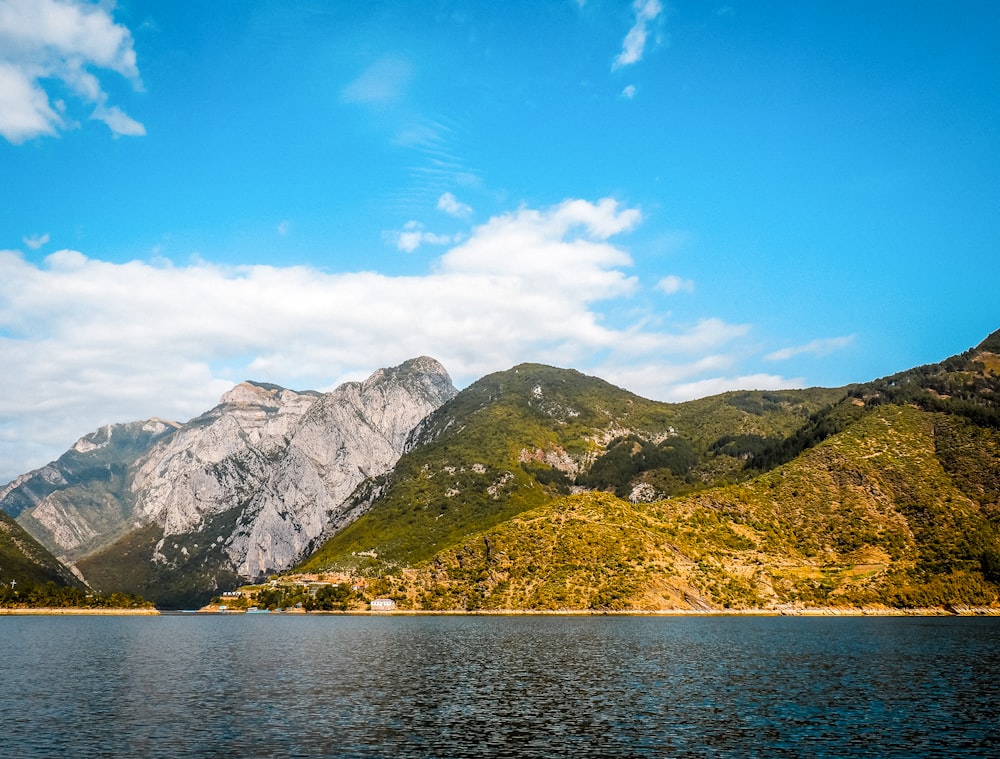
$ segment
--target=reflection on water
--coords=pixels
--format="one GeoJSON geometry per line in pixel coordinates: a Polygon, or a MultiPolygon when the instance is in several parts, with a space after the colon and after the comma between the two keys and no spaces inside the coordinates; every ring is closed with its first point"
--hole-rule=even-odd
{"type": "Polygon", "coordinates": [[[0,756],[210,757],[215,756],[473,757],[634,756],[995,756],[1000,742],[1000,619],[886,618],[383,617],[236,615],[212,617],[0,617],[0,725],[0,756]]]}

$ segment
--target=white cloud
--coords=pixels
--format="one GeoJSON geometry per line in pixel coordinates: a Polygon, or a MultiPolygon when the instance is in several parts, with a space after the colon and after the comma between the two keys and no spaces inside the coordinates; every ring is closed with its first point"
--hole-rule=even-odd
{"type": "Polygon", "coordinates": [[[290,222],[287,220],[283,220],[278,223],[276,230],[279,235],[284,236],[289,232],[290,226],[290,222]]]}
{"type": "Polygon", "coordinates": [[[146,131],[143,125],[130,117],[115,106],[107,107],[100,104],[94,111],[91,118],[104,122],[111,130],[115,136],[144,136],[146,131]]]}
{"type": "Polygon", "coordinates": [[[659,17],[662,12],[662,6],[659,0],[635,0],[633,7],[635,14],[635,22],[628,32],[623,42],[622,50],[614,60],[613,68],[619,68],[639,62],[643,56],[649,32],[649,25],[659,17]]]}
{"type": "Polygon", "coordinates": [[[9,141],[16,144],[33,137],[44,134],[51,135],[56,134],[56,127],[62,124],[61,118],[49,105],[48,97],[35,80],[16,67],[0,61],[0,133],[9,141]]]}
{"type": "Polygon", "coordinates": [[[73,0],[0,0],[0,134],[14,144],[42,135],[54,135],[73,124],[51,105],[43,84],[56,80],[62,83],[80,100],[93,107],[91,118],[104,122],[115,135],[145,135],[144,127],[117,107],[108,105],[108,98],[92,69],[113,71],[131,81],[136,90],[142,88],[131,34],[127,28],[114,22],[107,5],[73,0]]]}
{"type": "MultiPolygon", "coordinates": [[[[0,251],[0,365],[19,368],[6,374],[0,401],[0,483],[46,462],[100,424],[159,416],[184,421],[213,406],[225,389],[249,377],[301,389],[328,389],[343,381],[424,353],[442,360],[459,386],[522,361],[536,361],[622,379],[625,387],[662,400],[744,380],[728,353],[749,328],[709,317],[691,325],[650,328],[655,320],[612,325],[601,309],[637,292],[638,280],[628,274],[632,258],[610,239],[636,227],[641,213],[609,199],[594,203],[574,199],[544,210],[521,208],[474,228],[465,240],[436,259],[424,275],[390,276],[374,272],[330,273],[307,267],[221,266],[198,260],[180,266],[160,258],[150,262],[108,263],[68,249],[55,252],[36,265],[14,251],[0,251]]],[[[788,384],[770,374],[758,381],[768,387],[788,384]]],[[[417,224],[407,231],[427,235],[417,224]]]]}
{"type": "Polygon", "coordinates": [[[765,356],[767,360],[776,361],[787,360],[799,355],[807,354],[819,357],[825,356],[833,352],[844,348],[854,342],[855,335],[813,340],[806,344],[777,350],[765,356]]]}
{"type": "Polygon", "coordinates": [[[473,210],[469,205],[459,202],[452,192],[445,192],[439,197],[436,208],[450,215],[460,218],[466,218],[471,215],[473,210]]]}
{"type": "Polygon", "coordinates": [[[795,388],[802,388],[803,382],[802,378],[789,379],[776,375],[761,373],[757,374],[727,377],[714,377],[677,385],[670,388],[667,395],[664,399],[678,402],[694,398],[704,397],[734,390],[773,390],[795,388]]]}
{"type": "Polygon", "coordinates": [[[357,78],[344,87],[341,94],[344,102],[374,104],[390,102],[398,98],[412,77],[413,72],[411,64],[403,59],[388,57],[377,61],[370,66],[357,78]]]}
{"type": "Polygon", "coordinates": [[[658,283],[655,288],[667,294],[674,294],[682,291],[693,292],[695,284],[692,280],[686,280],[674,275],[669,275],[663,278],[658,283]]]}
{"type": "Polygon", "coordinates": [[[37,250],[49,242],[50,238],[49,233],[43,233],[45,234],[24,237],[23,241],[27,247],[33,250],[37,250]]]}
{"type": "Polygon", "coordinates": [[[634,99],[637,92],[635,85],[630,84],[625,87],[622,91],[621,95],[626,99],[630,100],[634,99]]]}
{"type": "Polygon", "coordinates": [[[383,234],[384,239],[395,245],[399,250],[409,253],[418,249],[422,244],[441,245],[446,245],[457,241],[458,236],[442,235],[423,231],[423,225],[419,222],[411,220],[407,222],[402,230],[389,232],[383,234]]]}

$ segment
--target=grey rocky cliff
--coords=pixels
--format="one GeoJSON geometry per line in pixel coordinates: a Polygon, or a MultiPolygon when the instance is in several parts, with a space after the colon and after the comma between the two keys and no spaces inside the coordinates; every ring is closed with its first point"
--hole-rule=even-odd
{"type": "MultiPolygon", "coordinates": [[[[115,488],[103,487],[97,478],[76,481],[52,465],[12,482],[0,507],[20,506],[19,522],[62,557],[79,558],[81,549],[115,551],[114,541],[130,530],[155,527],[159,539],[144,558],[166,572],[192,571],[189,558],[209,546],[215,553],[214,563],[228,572],[250,580],[292,566],[327,536],[360,515],[346,505],[352,492],[364,481],[390,471],[402,453],[409,433],[423,418],[457,393],[446,371],[436,360],[421,356],[389,369],[380,369],[363,382],[347,382],[329,393],[297,392],[272,385],[245,382],[228,391],[214,409],[154,439],[127,462],[116,464],[123,472],[115,488]],[[103,503],[100,519],[92,515],[95,500],[103,503]],[[118,523],[108,519],[109,511],[118,514],[118,523]]],[[[75,458],[99,454],[100,436],[76,443],[75,458]]]]}
{"type": "MultiPolygon", "coordinates": [[[[145,519],[163,525],[165,542],[175,535],[198,531],[209,517],[237,507],[241,510],[234,529],[224,542],[225,551],[238,575],[250,579],[292,566],[325,534],[328,523],[336,521],[345,501],[361,482],[390,470],[401,454],[407,434],[422,418],[456,394],[444,368],[431,358],[417,358],[392,369],[378,371],[363,382],[349,382],[324,395],[305,395],[278,388],[243,383],[222,398],[222,404],[152,450],[139,464],[132,487],[138,509],[145,519]]],[[[164,554],[157,553],[156,560],[166,561],[164,554]]]]}

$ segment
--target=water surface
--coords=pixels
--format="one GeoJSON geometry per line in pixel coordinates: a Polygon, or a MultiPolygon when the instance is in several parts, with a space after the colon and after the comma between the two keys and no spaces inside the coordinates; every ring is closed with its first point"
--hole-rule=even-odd
{"type": "Polygon", "coordinates": [[[551,617],[190,615],[154,617],[0,617],[0,724],[0,756],[209,757],[353,757],[866,756],[996,756],[1000,742],[1000,618],[551,617]]]}

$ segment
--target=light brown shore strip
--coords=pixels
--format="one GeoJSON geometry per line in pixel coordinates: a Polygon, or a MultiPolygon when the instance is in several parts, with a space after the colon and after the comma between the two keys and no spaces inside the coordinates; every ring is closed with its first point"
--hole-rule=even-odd
{"type": "Polygon", "coordinates": [[[155,616],[161,613],[155,608],[124,609],[112,608],[0,608],[0,616],[52,615],[57,616],[155,616]]]}
{"type": "MultiPolygon", "coordinates": [[[[301,609],[290,609],[279,612],[250,612],[255,614],[278,613],[285,615],[340,616],[550,616],[705,617],[775,617],[779,616],[908,617],[1000,616],[1000,607],[963,607],[950,608],[936,607],[903,609],[883,607],[861,607],[857,608],[831,607],[740,609],[727,609],[599,610],[586,609],[540,610],[505,609],[493,610],[423,610],[401,609],[375,611],[360,609],[341,611],[314,611],[306,612],[301,609]]],[[[229,609],[222,611],[210,606],[199,609],[198,614],[235,615],[247,614],[245,610],[229,609]]]]}
{"type": "Polygon", "coordinates": [[[415,610],[324,612],[308,612],[312,614],[369,614],[382,616],[397,615],[516,616],[618,616],[641,617],[761,617],[795,616],[858,617],[941,617],[968,616],[1000,616],[1000,608],[990,607],[969,607],[953,610],[941,608],[896,609],[892,608],[856,608],[822,607],[823,608],[690,610],[680,609],[652,610],[491,610],[478,611],[446,610],[437,611],[415,610]]]}

